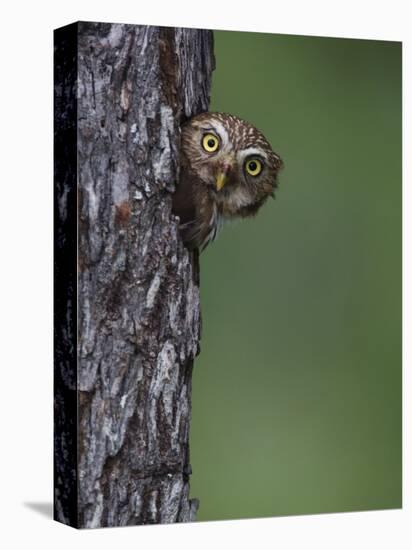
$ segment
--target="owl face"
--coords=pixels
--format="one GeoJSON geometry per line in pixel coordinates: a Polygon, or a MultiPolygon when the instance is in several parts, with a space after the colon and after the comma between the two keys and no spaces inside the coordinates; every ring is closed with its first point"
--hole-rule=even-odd
{"type": "Polygon", "coordinates": [[[262,133],[250,124],[232,115],[221,113],[204,113],[191,119],[182,129],[182,149],[187,159],[189,159],[192,172],[208,190],[226,217],[252,215],[274,191],[277,184],[277,175],[282,163],[278,155],[274,152],[262,133]]]}

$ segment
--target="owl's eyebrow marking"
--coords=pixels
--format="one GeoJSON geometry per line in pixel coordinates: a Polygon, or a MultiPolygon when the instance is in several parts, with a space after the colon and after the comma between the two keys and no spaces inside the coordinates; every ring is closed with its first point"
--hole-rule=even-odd
{"type": "Polygon", "coordinates": [[[220,135],[216,128],[212,127],[203,127],[201,128],[203,132],[211,132],[215,133],[220,139],[220,135]]]}
{"type": "Polygon", "coordinates": [[[259,157],[260,158],[267,161],[268,157],[266,153],[261,149],[259,149],[254,147],[250,147],[246,149],[245,149],[241,152],[242,158],[245,158],[251,156],[259,157]]]}

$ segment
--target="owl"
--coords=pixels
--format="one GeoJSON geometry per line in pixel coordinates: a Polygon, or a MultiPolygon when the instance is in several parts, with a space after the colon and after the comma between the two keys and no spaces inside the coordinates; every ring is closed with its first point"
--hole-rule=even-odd
{"type": "Polygon", "coordinates": [[[236,116],[224,113],[212,113],[206,112],[194,117],[183,125],[181,137],[181,169],[179,183],[173,197],[173,213],[180,218],[180,230],[183,241],[188,248],[204,250],[209,243],[215,239],[220,229],[226,221],[254,216],[270,195],[274,198],[274,191],[278,184],[278,174],[283,164],[281,159],[272,149],[269,143],[260,131],[252,125],[236,116]]]}

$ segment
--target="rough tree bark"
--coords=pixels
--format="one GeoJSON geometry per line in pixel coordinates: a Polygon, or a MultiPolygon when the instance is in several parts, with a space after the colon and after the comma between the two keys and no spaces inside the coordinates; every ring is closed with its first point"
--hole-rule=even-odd
{"type": "Polygon", "coordinates": [[[199,350],[200,322],[198,258],[185,249],[179,237],[177,220],[171,213],[171,196],[179,177],[179,127],[184,120],[208,108],[213,58],[212,31],[82,22],[55,31],[55,462],[55,519],[80,528],[189,521],[195,518],[197,503],[189,498],[189,426],[191,411],[191,381],[193,361],[199,350]]]}

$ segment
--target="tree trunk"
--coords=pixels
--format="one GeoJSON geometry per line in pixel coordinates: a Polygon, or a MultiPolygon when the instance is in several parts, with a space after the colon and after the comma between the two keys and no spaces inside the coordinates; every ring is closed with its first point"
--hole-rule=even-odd
{"type": "Polygon", "coordinates": [[[178,220],[171,213],[171,196],[179,177],[179,146],[180,124],[187,118],[208,109],[213,57],[212,31],[82,22],[55,31],[55,484],[55,519],[80,528],[193,521],[198,502],[189,498],[189,427],[191,412],[191,381],[193,361],[199,350],[200,322],[198,255],[185,249],[178,234],[178,220]]]}

